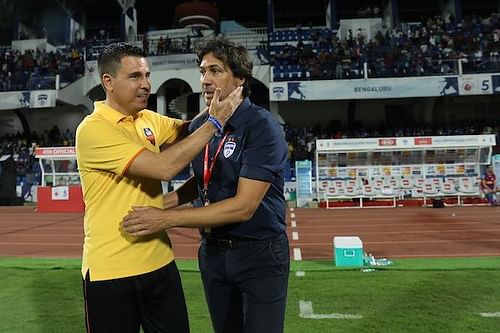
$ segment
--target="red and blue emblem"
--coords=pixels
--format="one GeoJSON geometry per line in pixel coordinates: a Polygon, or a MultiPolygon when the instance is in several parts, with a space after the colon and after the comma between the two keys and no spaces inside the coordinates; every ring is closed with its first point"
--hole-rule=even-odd
{"type": "Polygon", "coordinates": [[[146,138],[154,147],[155,145],[155,139],[153,131],[149,128],[144,128],[143,130],[146,138]]]}

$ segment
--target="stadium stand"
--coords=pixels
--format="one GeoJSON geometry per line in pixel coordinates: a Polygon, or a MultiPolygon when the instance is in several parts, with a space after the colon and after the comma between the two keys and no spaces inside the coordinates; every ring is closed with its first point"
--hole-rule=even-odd
{"type": "Polygon", "coordinates": [[[368,36],[361,31],[354,34],[350,29],[345,38],[339,38],[339,31],[326,28],[312,29],[307,31],[287,30],[275,31],[270,34],[270,43],[269,52],[273,69],[273,81],[349,79],[365,77],[389,77],[443,75],[491,72],[500,70],[499,29],[498,15],[494,13],[491,17],[465,19],[460,22],[447,22],[440,16],[423,18],[421,22],[401,23],[397,28],[387,29],[383,32],[378,30],[374,36],[368,36]],[[363,73],[366,65],[367,72],[363,73]]]}
{"type": "MultiPolygon", "coordinates": [[[[63,42],[49,47],[50,42],[56,40],[51,29],[42,30],[40,25],[31,27],[25,24],[18,27],[16,40],[10,40],[10,45],[0,47],[0,92],[32,91],[49,89],[58,91],[59,97],[53,111],[67,104],[83,105],[89,113],[93,96],[99,96],[99,85],[92,66],[101,49],[110,42],[127,41],[143,48],[150,57],[155,57],[155,65],[175,63],[174,67],[155,69],[162,78],[156,83],[152,106],[166,109],[165,114],[175,114],[174,109],[178,107],[187,115],[188,105],[197,109],[195,85],[188,81],[175,87],[173,79],[188,80],[179,76],[177,64],[192,62],[193,51],[199,41],[219,35],[239,42],[248,47],[254,58],[257,73],[266,73],[257,78],[263,87],[264,100],[272,111],[283,118],[282,124],[289,147],[290,170],[287,180],[295,179],[294,166],[296,161],[313,160],[312,175],[316,177],[315,153],[317,139],[376,138],[496,134],[496,143],[500,138],[500,117],[491,111],[497,97],[494,92],[480,100],[483,111],[464,114],[467,107],[462,106],[452,124],[439,115],[394,121],[386,114],[380,122],[374,117],[357,117],[350,110],[343,120],[332,105],[329,116],[306,113],[292,118],[292,104],[269,101],[271,83],[277,82],[326,81],[387,78],[464,76],[469,74],[496,73],[500,71],[500,30],[498,13],[492,10],[477,16],[464,11],[457,19],[436,9],[433,13],[426,12],[417,19],[404,19],[407,12],[396,20],[397,24],[385,24],[372,31],[342,26],[341,20],[373,20],[377,22],[387,18],[379,1],[362,1],[348,8],[339,2],[338,24],[302,23],[285,26],[267,24],[222,31],[218,26],[195,28],[177,23],[169,27],[129,32],[116,25],[92,22],[88,27],[80,26],[63,42]],[[46,48],[19,48],[17,43],[30,41],[40,37],[47,44],[46,48]],[[76,93],[66,93],[74,89],[76,93]]],[[[459,204],[468,196],[475,197],[480,196],[474,174],[466,177],[440,178],[438,183],[419,177],[379,177],[352,180],[345,176],[341,183],[326,182],[321,188],[326,196],[375,199],[402,200],[418,194],[424,199],[444,195],[455,198],[459,204]]],[[[12,155],[16,164],[18,186],[40,183],[38,165],[34,159],[33,150],[35,146],[71,146],[76,121],[70,126],[60,120],[56,110],[49,117],[62,128],[71,127],[63,134],[54,134],[52,126],[34,124],[34,120],[26,115],[34,130],[22,134],[24,127],[14,126],[8,121],[0,129],[0,155],[12,155]]],[[[378,101],[377,108],[387,108],[395,99],[378,101]]],[[[297,108],[313,111],[310,102],[305,102],[297,108]]],[[[429,104],[447,103],[445,99],[435,102],[429,98],[429,104]]],[[[493,153],[498,152],[498,146],[493,148],[493,153]]],[[[463,97],[448,97],[455,100],[463,97]]],[[[445,105],[440,110],[451,108],[445,105]]],[[[305,15],[302,22],[309,20],[305,15]]]]}

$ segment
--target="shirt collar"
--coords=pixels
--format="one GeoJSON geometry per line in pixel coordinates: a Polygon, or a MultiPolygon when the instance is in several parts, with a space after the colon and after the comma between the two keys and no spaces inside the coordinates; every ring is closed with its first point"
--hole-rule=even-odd
{"type": "Polygon", "coordinates": [[[135,117],[133,116],[126,116],[111,107],[104,102],[106,101],[97,101],[95,102],[94,103],[94,109],[96,113],[103,116],[104,118],[109,120],[116,124],[122,121],[124,121],[128,120],[133,122],[133,121],[139,117],[142,117],[142,111],[139,111],[135,117]]]}

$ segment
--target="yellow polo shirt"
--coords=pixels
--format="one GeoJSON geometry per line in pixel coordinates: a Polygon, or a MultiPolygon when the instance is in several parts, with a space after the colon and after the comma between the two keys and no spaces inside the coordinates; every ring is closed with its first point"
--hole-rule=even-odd
{"type": "MultiPolygon", "coordinates": [[[[132,206],[146,206],[163,207],[161,181],[135,176],[124,175],[126,170],[136,156],[144,149],[159,153],[161,144],[174,142],[177,138],[182,121],[166,117],[148,110],[140,111],[135,117],[125,116],[102,102],[95,102],[94,112],[85,118],[79,125],[76,132],[76,152],[85,206],[84,229],[84,243],[82,265],[82,277],[89,271],[91,281],[106,280],[137,275],[153,271],[164,266],[173,260],[174,256],[166,233],[160,233],[146,237],[134,237],[120,230],[120,223],[132,206]]],[[[150,166],[154,167],[169,167],[167,166],[150,166]]]]}

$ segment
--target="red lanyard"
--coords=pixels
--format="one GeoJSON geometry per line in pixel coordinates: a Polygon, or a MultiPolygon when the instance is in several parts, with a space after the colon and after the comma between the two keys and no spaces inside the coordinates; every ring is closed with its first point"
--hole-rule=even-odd
{"type": "Polygon", "coordinates": [[[212,175],[213,169],[217,160],[218,155],[219,155],[223,145],[229,133],[228,131],[219,143],[216,152],[211,161],[210,166],[208,165],[209,155],[209,143],[206,144],[205,149],[204,157],[203,172],[203,198],[205,205],[209,205],[208,194],[208,185],[212,175]]]}

